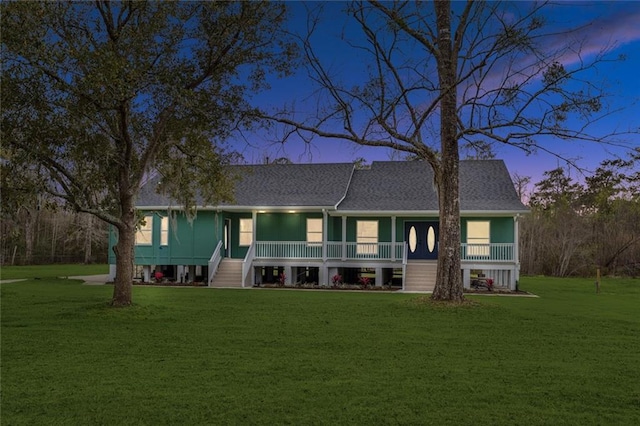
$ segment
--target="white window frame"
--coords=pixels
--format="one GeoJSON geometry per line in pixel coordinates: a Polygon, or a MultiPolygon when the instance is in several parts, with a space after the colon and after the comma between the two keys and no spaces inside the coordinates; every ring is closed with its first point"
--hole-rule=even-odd
{"type": "Polygon", "coordinates": [[[379,220],[356,220],[356,254],[361,255],[377,255],[378,253],[379,220]]]}
{"type": "Polygon", "coordinates": [[[135,245],[142,246],[151,246],[153,243],[153,215],[149,215],[144,217],[143,221],[140,225],[136,232],[135,237],[135,245]]]}
{"type": "Polygon", "coordinates": [[[308,246],[318,246],[322,245],[323,241],[323,218],[307,218],[306,223],[306,238],[308,246]]]}
{"type": "Polygon", "coordinates": [[[245,247],[250,246],[253,242],[253,218],[239,218],[239,247],[245,247]]]}
{"type": "Polygon", "coordinates": [[[161,216],[160,237],[160,245],[163,246],[168,246],[169,244],[169,217],[167,216],[161,216]]]}
{"type": "Polygon", "coordinates": [[[467,222],[467,255],[477,257],[490,257],[490,248],[491,222],[488,220],[472,220],[467,222]],[[486,244],[486,246],[472,246],[475,244],[486,244]]]}

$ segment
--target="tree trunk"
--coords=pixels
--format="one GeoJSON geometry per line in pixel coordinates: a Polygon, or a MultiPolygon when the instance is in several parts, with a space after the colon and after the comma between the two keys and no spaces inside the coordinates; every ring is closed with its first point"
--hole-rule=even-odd
{"type": "Polygon", "coordinates": [[[35,219],[34,216],[28,208],[25,208],[25,224],[24,228],[25,244],[25,257],[24,264],[28,265],[32,264],[33,260],[34,234],[35,219]]]}
{"type": "Polygon", "coordinates": [[[437,49],[439,54],[438,59],[438,69],[441,97],[440,105],[441,129],[441,156],[440,165],[435,172],[436,182],[440,207],[439,255],[436,282],[432,296],[433,300],[460,302],[464,301],[460,257],[460,245],[461,241],[460,226],[459,181],[459,154],[457,136],[457,123],[456,62],[455,53],[452,45],[450,15],[450,2],[436,1],[435,6],[438,31],[437,49]]]}
{"type": "Polygon", "coordinates": [[[134,256],[136,219],[132,199],[123,204],[123,212],[121,216],[121,222],[117,225],[118,235],[118,241],[114,249],[116,260],[116,275],[114,283],[114,289],[112,301],[112,306],[120,307],[132,305],[132,285],[134,273],[134,256]]]}
{"type": "Polygon", "coordinates": [[[84,246],[84,263],[87,264],[91,263],[92,249],[92,236],[94,231],[93,228],[93,216],[89,214],[84,214],[83,216],[86,221],[85,237],[84,246]]]}

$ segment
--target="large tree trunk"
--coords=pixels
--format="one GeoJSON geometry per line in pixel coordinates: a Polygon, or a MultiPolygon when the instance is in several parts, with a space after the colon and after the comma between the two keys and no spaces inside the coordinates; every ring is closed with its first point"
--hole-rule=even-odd
{"type": "Polygon", "coordinates": [[[34,234],[35,218],[31,211],[27,208],[25,208],[25,224],[24,228],[25,244],[25,257],[24,264],[28,265],[32,264],[33,260],[34,234]]]}
{"type": "Polygon", "coordinates": [[[132,200],[123,203],[123,207],[120,224],[117,225],[118,235],[118,241],[114,249],[116,260],[116,275],[114,283],[114,289],[112,301],[112,306],[129,306],[132,302],[132,287],[134,272],[134,255],[136,218],[132,200]]]}
{"type": "Polygon", "coordinates": [[[432,296],[432,300],[443,300],[455,302],[462,302],[464,298],[461,272],[460,255],[460,245],[461,241],[460,230],[459,181],[459,157],[458,142],[456,137],[457,129],[457,115],[456,106],[457,102],[456,85],[456,60],[451,38],[450,2],[436,1],[435,5],[438,33],[438,71],[440,83],[441,99],[440,103],[441,129],[441,158],[439,166],[435,171],[435,175],[440,207],[439,255],[436,282],[432,296]]]}
{"type": "Polygon", "coordinates": [[[92,238],[94,230],[93,227],[93,216],[89,214],[84,214],[80,219],[82,222],[83,218],[86,222],[84,249],[84,263],[87,264],[91,263],[92,251],[92,238]]]}

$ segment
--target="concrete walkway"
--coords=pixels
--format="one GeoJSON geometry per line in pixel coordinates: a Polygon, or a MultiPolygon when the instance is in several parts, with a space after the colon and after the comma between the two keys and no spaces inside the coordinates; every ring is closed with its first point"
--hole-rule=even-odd
{"type": "Polygon", "coordinates": [[[25,281],[28,279],[8,279],[6,280],[0,280],[0,284],[11,283],[25,281]]]}
{"type": "Polygon", "coordinates": [[[107,282],[108,278],[108,274],[103,274],[99,275],[95,275],[77,276],[70,276],[66,278],[71,279],[80,280],[84,281],[84,284],[91,285],[103,285],[107,282]]]}

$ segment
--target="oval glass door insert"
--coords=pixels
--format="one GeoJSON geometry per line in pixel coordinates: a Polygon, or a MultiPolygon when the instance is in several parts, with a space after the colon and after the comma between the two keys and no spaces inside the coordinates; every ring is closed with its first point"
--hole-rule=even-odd
{"type": "Polygon", "coordinates": [[[429,226],[429,228],[427,234],[427,247],[429,252],[432,253],[434,252],[436,240],[435,242],[435,231],[433,227],[434,226],[429,226]]]}
{"type": "Polygon", "coordinates": [[[417,235],[416,230],[414,226],[412,226],[409,232],[409,236],[408,240],[410,252],[413,253],[415,252],[417,245],[417,235]]]}

